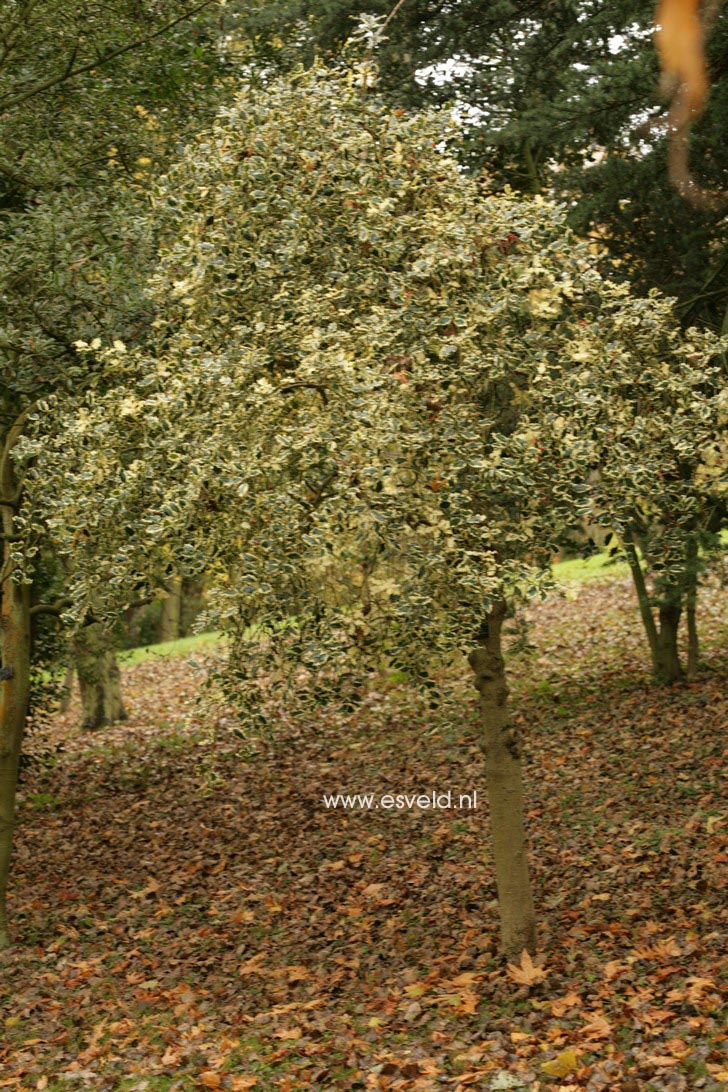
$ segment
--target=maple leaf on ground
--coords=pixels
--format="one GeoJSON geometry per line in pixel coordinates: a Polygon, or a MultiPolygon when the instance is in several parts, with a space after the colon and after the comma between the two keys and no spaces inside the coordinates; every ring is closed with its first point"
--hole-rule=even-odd
{"type": "Polygon", "coordinates": [[[274,1037],[284,1040],[296,1040],[302,1037],[303,1032],[300,1027],[284,1027],[273,1033],[274,1037]]]}
{"type": "Polygon", "coordinates": [[[606,1039],[611,1037],[612,1033],[612,1027],[602,1014],[596,1013],[591,1016],[590,1021],[579,1029],[579,1033],[589,1039],[606,1039]]]}
{"type": "Polygon", "coordinates": [[[201,1072],[199,1079],[203,1086],[208,1089],[217,1089],[222,1087],[222,1079],[220,1074],[214,1071],[208,1071],[201,1072]]]}
{"type": "Polygon", "coordinates": [[[557,1018],[562,1017],[565,1013],[571,1009],[581,1007],[582,1002],[580,996],[571,990],[568,994],[563,997],[554,999],[549,1002],[552,1015],[557,1018]]]}
{"type": "Polygon", "coordinates": [[[547,972],[541,967],[534,964],[531,957],[528,952],[524,949],[521,954],[520,965],[508,963],[507,973],[510,978],[521,985],[530,986],[545,980],[547,972]]]}

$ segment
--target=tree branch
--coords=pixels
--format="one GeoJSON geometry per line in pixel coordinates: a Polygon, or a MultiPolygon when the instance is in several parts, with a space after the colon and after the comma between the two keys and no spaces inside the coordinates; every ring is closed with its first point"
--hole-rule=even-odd
{"type": "Polygon", "coordinates": [[[305,382],[295,382],[278,388],[278,393],[288,393],[297,389],[313,389],[318,391],[321,396],[324,406],[328,404],[327,388],[322,384],[314,382],[305,382]]]}
{"type": "Polygon", "coordinates": [[[54,604],[49,604],[41,603],[34,605],[30,608],[30,617],[32,618],[41,615],[48,615],[56,617],[60,617],[66,608],[71,605],[71,600],[61,600],[54,604]]]}
{"type": "Polygon", "coordinates": [[[96,69],[125,54],[141,47],[166,33],[180,23],[186,21],[213,4],[217,0],[204,0],[199,4],[172,20],[151,34],[109,51],[92,62],[73,68],[73,63],[78,46],[75,47],[68,64],[63,72],[50,77],[23,92],[0,101],[0,108],[4,111],[22,104],[29,99],[58,85],[74,79],[81,75],[96,69]]]}
{"type": "MultiPolygon", "coordinates": [[[[15,443],[21,434],[26,418],[39,406],[37,401],[27,406],[19,415],[11,426],[7,434],[0,458],[0,485],[6,488],[6,480],[9,476],[8,474],[10,454],[15,443]]],[[[15,507],[20,495],[13,497],[13,503],[9,507],[15,507]]],[[[4,500],[3,505],[8,503],[4,500]]]]}

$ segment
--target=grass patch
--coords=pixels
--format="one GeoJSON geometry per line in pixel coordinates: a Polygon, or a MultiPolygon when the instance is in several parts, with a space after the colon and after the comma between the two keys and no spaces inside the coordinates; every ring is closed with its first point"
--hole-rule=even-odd
{"type": "Polygon", "coordinates": [[[556,563],[553,567],[553,575],[557,581],[574,582],[578,583],[596,580],[609,580],[621,578],[629,575],[629,567],[625,561],[614,561],[605,553],[599,553],[585,559],[577,558],[556,563]]]}
{"type": "Polygon", "coordinates": [[[150,659],[183,656],[202,648],[205,648],[220,642],[223,635],[218,631],[187,636],[176,640],[143,646],[123,651],[118,653],[118,660],[122,666],[132,666],[150,659]]]}

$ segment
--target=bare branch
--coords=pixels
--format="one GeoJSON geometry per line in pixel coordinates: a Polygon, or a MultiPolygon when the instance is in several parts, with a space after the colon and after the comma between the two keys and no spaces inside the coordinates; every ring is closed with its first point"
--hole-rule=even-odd
{"type": "Polygon", "coordinates": [[[162,36],[177,25],[193,17],[216,2],[216,0],[204,0],[201,3],[169,22],[151,34],[109,51],[92,62],[73,68],[73,62],[78,47],[76,45],[72,56],[64,71],[41,82],[14,96],[0,100],[0,109],[7,110],[17,106],[38,95],[54,87],[100,67],[125,54],[135,50],[162,36]]]}

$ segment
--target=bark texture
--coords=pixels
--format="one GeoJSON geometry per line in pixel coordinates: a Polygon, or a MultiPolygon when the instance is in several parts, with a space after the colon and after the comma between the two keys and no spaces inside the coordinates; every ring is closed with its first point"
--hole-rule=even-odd
{"type": "Polygon", "coordinates": [[[502,949],[506,955],[517,959],[524,949],[534,955],[536,944],[536,921],[529,874],[525,832],[521,751],[517,734],[509,722],[508,695],[501,644],[501,629],[506,609],[501,605],[486,617],[479,633],[480,645],[469,655],[469,663],[474,673],[483,723],[482,747],[484,752],[487,789],[491,821],[493,852],[499,904],[502,949]]]}
{"type": "Polygon", "coordinates": [[[669,683],[677,682],[684,678],[684,674],[678,651],[678,640],[679,624],[682,611],[681,603],[677,597],[661,604],[659,611],[660,628],[659,626],[660,676],[663,680],[669,683]]]}
{"type": "Polygon", "coordinates": [[[75,678],[75,668],[73,664],[69,664],[66,670],[62,690],[62,695],[59,708],[61,713],[67,712],[69,708],[73,692],[73,686],[75,678]]]}
{"type": "Polygon", "coordinates": [[[111,636],[102,623],[94,622],[82,628],[74,639],[74,651],[82,704],[82,727],[87,730],[93,730],[127,718],[122,699],[120,673],[116,659],[111,636]]]}
{"type": "Polygon", "coordinates": [[[663,597],[658,609],[659,627],[653,612],[653,601],[648,590],[636,548],[633,542],[628,540],[625,544],[625,551],[637,595],[640,613],[650,649],[653,673],[658,681],[670,684],[681,680],[684,676],[678,649],[679,624],[682,610],[681,589],[673,586],[663,589],[663,597]]]}
{"type": "Polygon", "coordinates": [[[175,640],[179,638],[181,634],[182,601],[182,578],[174,578],[171,582],[171,591],[162,602],[159,630],[159,642],[165,642],[175,640]]]}
{"type": "Polygon", "coordinates": [[[661,673],[661,654],[659,636],[652,609],[651,603],[644,576],[635,546],[630,540],[625,543],[625,551],[636,592],[642,621],[648,641],[651,657],[653,673],[656,677],[661,673]]]}
{"type": "MultiPolygon", "coordinates": [[[[12,580],[13,565],[9,558],[8,539],[3,539],[4,546],[0,555],[0,726],[0,949],[9,946],[7,896],[15,821],[15,800],[22,743],[29,705],[31,633],[29,586],[17,584],[12,580]]],[[[0,497],[8,498],[18,493],[7,453],[10,446],[9,440],[6,452],[0,463],[0,497]]],[[[0,506],[4,536],[12,536],[14,524],[14,509],[7,503],[0,506]]]]}
{"type": "Polygon", "coordinates": [[[700,653],[697,620],[698,570],[698,549],[695,537],[691,535],[686,548],[687,575],[688,583],[686,598],[686,615],[688,635],[687,670],[687,676],[688,680],[694,680],[698,674],[700,653]]]}

